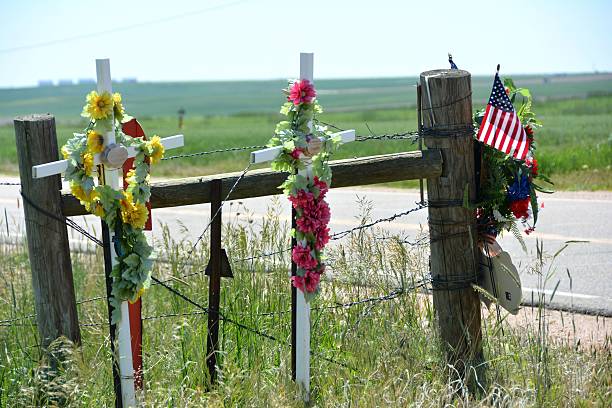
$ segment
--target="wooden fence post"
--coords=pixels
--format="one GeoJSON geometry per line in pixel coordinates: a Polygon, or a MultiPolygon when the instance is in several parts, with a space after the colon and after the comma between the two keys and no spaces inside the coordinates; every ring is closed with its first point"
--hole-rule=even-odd
{"type": "Polygon", "coordinates": [[[469,72],[461,70],[434,70],[421,73],[420,80],[422,89],[423,125],[426,147],[438,149],[442,152],[443,163],[441,176],[427,179],[427,190],[429,205],[429,226],[431,245],[431,272],[434,290],[433,299],[442,340],[447,348],[447,361],[455,367],[454,373],[464,379],[473,387],[475,379],[481,383],[484,379],[480,303],[478,295],[470,285],[476,280],[478,268],[475,221],[474,211],[464,207],[464,198],[468,196],[470,203],[476,199],[472,120],[471,76],[469,72]]]}
{"type": "Polygon", "coordinates": [[[65,223],[50,216],[62,217],[61,185],[61,175],[38,179],[32,178],[32,166],[57,160],[59,155],[54,116],[47,114],[15,117],[14,124],[24,206],[26,229],[37,320],[41,344],[45,348],[58,337],[65,336],[76,344],[80,344],[81,339],[75,297],[67,229],[65,223]]]}
{"type": "Polygon", "coordinates": [[[221,195],[222,183],[221,179],[215,179],[211,185],[211,217],[216,217],[212,220],[210,236],[210,258],[209,267],[206,271],[209,276],[208,323],[206,363],[209,373],[211,386],[216,382],[216,372],[218,345],[219,323],[220,294],[222,259],[222,199],[221,195]]]}

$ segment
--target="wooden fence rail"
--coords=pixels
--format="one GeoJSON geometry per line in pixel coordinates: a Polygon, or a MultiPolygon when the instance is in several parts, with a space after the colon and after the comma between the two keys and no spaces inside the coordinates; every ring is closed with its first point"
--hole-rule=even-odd
{"type": "MultiPolygon", "coordinates": [[[[433,149],[432,150],[408,152],[332,161],[331,166],[333,174],[332,188],[345,187],[417,179],[439,177],[442,171],[442,157],[440,151],[433,149]]],[[[152,193],[151,198],[152,208],[163,208],[207,203],[211,202],[211,188],[213,181],[220,179],[222,183],[221,195],[225,197],[241,173],[229,173],[207,176],[176,179],[152,183],[152,193]]],[[[280,194],[278,186],[285,181],[287,174],[267,169],[250,171],[236,187],[231,196],[232,200],[280,194]]],[[[63,192],[62,197],[62,207],[64,216],[75,216],[88,214],[84,207],[69,192],[63,192]]]]}

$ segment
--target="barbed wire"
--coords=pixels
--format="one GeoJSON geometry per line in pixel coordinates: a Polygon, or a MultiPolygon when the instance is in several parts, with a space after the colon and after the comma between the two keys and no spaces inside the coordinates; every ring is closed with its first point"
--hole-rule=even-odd
{"type": "Polygon", "coordinates": [[[0,186],[21,186],[21,183],[13,182],[2,182],[4,181],[0,182],[0,186]]]}
{"type": "MultiPolygon", "coordinates": [[[[342,231],[330,235],[330,240],[339,240],[354,232],[372,227],[383,222],[390,222],[398,218],[427,207],[427,203],[416,203],[417,207],[398,213],[396,213],[388,217],[377,219],[377,220],[342,231]]],[[[252,256],[235,260],[234,262],[246,262],[258,259],[265,258],[286,253],[291,251],[291,246],[284,249],[252,256]]],[[[171,277],[163,281],[165,283],[178,279],[184,279],[205,273],[205,269],[199,271],[193,272],[175,277],[171,277]]],[[[398,241],[404,244],[414,246],[423,245],[429,237],[422,237],[414,241],[406,239],[398,241]]],[[[152,286],[156,285],[155,281],[152,286]]]]}
{"type": "MultiPolygon", "coordinates": [[[[286,346],[290,344],[286,341],[280,339],[274,336],[252,327],[246,325],[226,316],[219,311],[218,310],[219,320],[231,324],[238,328],[257,335],[263,338],[283,344],[286,346]]],[[[210,310],[194,301],[179,291],[165,284],[155,277],[152,277],[153,281],[160,285],[182,299],[202,310],[202,314],[208,314],[210,310]]],[[[346,364],[324,356],[311,350],[311,354],[324,360],[347,368],[352,368],[346,364]]]]}
{"type": "Polygon", "coordinates": [[[223,148],[215,150],[195,152],[193,153],[180,154],[163,158],[162,157],[162,161],[169,160],[184,158],[188,158],[201,156],[229,152],[234,152],[247,150],[262,149],[268,147],[264,145],[255,145],[253,146],[247,146],[235,147],[223,148]]]}
{"type": "MultiPolygon", "coordinates": [[[[362,142],[372,140],[411,140],[413,144],[418,140],[420,136],[418,131],[409,131],[390,134],[382,134],[378,135],[374,134],[366,123],[366,127],[370,130],[370,135],[366,136],[356,136],[355,141],[362,142]]],[[[331,128],[335,130],[342,131],[346,130],[336,125],[328,123],[323,121],[317,120],[317,123],[331,128]]]]}
{"type": "Polygon", "coordinates": [[[195,243],[192,247],[188,252],[187,260],[189,259],[204,236],[214,221],[221,211],[226,201],[228,201],[231,195],[250,169],[253,163],[249,163],[242,172],[230,189],[225,197],[221,202],[215,213],[211,217],[210,221],[205,227],[202,233],[200,234],[195,243]]]}
{"type": "Polygon", "coordinates": [[[87,230],[71,219],[63,215],[59,216],[48,211],[39,206],[32,200],[23,193],[23,191],[19,191],[25,203],[29,204],[32,208],[48,217],[60,222],[73,229],[79,233],[87,238],[98,246],[103,247],[102,241],[87,231],[87,230]]]}
{"type": "Polygon", "coordinates": [[[393,221],[398,218],[405,216],[409,214],[420,210],[427,207],[427,203],[421,203],[417,202],[417,207],[398,213],[392,215],[388,217],[378,219],[374,221],[367,223],[361,225],[347,230],[335,233],[330,236],[330,240],[337,240],[343,238],[352,233],[361,230],[372,227],[380,223],[385,222],[389,222],[393,221]]]}

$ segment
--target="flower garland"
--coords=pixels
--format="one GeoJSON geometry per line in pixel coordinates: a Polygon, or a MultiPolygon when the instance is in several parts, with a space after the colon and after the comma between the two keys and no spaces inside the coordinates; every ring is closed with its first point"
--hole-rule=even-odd
{"type": "Polygon", "coordinates": [[[149,245],[143,232],[148,216],[146,204],[151,194],[149,180],[150,165],[159,162],[165,153],[160,137],[154,136],[149,140],[128,137],[122,132],[121,123],[130,119],[125,113],[120,93],[100,93],[93,91],[86,96],[86,102],[81,115],[89,119],[89,123],[83,134],[77,133],[60,149],[68,164],[64,179],[69,183],[72,193],[88,211],[104,220],[110,229],[115,231],[114,246],[118,261],[111,273],[112,281],[111,302],[113,306],[112,321],[116,324],[121,318],[120,303],[126,300],[134,303],[150,285],[152,264],[151,255],[153,248],[149,245]],[[127,147],[135,147],[134,167],[127,173],[125,190],[115,190],[107,185],[96,185],[94,178],[94,156],[103,152],[105,148],[103,133],[113,130],[117,142],[127,147]]]}
{"type": "MultiPolygon", "coordinates": [[[[483,164],[480,182],[480,195],[477,207],[477,219],[479,228],[481,232],[495,237],[504,230],[511,231],[521,243],[525,247],[517,221],[521,223],[525,234],[529,234],[534,231],[537,222],[539,209],[537,192],[553,193],[541,185],[540,180],[547,183],[553,184],[547,177],[539,172],[537,160],[535,156],[536,146],[534,135],[534,130],[543,126],[532,110],[532,97],[530,91],[525,88],[517,88],[509,77],[504,82],[506,92],[514,105],[521,104],[516,112],[530,141],[530,148],[525,160],[518,160],[481,142],[483,164]]],[[[481,123],[484,113],[484,109],[476,113],[475,118],[477,125],[481,123]]]]}
{"type": "Polygon", "coordinates": [[[328,163],[330,155],[340,144],[340,137],[334,137],[327,127],[315,123],[315,115],[323,111],[317,101],[315,87],[307,80],[296,80],[291,82],[284,92],[287,96],[287,102],[283,104],[280,113],[288,118],[276,124],[275,135],[269,142],[268,147],[283,146],[282,152],[271,164],[272,169],[291,173],[281,187],[296,211],[296,228],[291,231],[297,243],[292,252],[292,259],[297,265],[296,276],[291,277],[292,285],[304,293],[307,302],[319,292],[320,279],[325,270],[323,250],[329,239],[330,208],[325,199],[331,180],[331,169],[328,163]],[[306,169],[308,164],[312,164],[311,170],[306,175],[300,174],[299,170],[306,169]]]}

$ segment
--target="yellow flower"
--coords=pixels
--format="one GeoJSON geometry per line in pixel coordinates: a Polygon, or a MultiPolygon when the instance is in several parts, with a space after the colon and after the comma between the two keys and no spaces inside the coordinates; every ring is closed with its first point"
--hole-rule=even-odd
{"type": "Polygon", "coordinates": [[[69,155],[70,157],[70,152],[65,144],[64,146],[62,146],[61,150],[62,156],[63,154],[64,159],[68,159],[69,155]]]}
{"type": "Polygon", "coordinates": [[[105,214],[103,205],[100,201],[100,197],[98,192],[94,189],[90,195],[91,202],[85,205],[86,209],[91,213],[101,218],[103,218],[105,214]]]}
{"type": "Polygon", "coordinates": [[[83,113],[91,118],[95,120],[107,119],[111,114],[113,110],[113,103],[112,98],[109,92],[104,92],[100,95],[95,91],[91,91],[86,98],[87,102],[83,109],[83,113]]]}
{"type": "Polygon", "coordinates": [[[151,164],[156,164],[162,159],[164,155],[165,149],[161,142],[161,138],[155,134],[151,139],[151,140],[146,142],[148,145],[148,149],[150,153],[149,155],[151,164]]]}
{"type": "Polygon", "coordinates": [[[130,303],[133,304],[137,302],[144,293],[145,292],[145,288],[144,287],[140,289],[139,289],[136,294],[135,298],[133,300],[129,300],[130,303]]]}
{"type": "Polygon", "coordinates": [[[71,182],[70,185],[71,191],[74,197],[78,199],[81,203],[87,206],[88,204],[91,200],[91,192],[89,193],[85,192],[81,185],[75,182],[71,182]]]}
{"type": "Polygon", "coordinates": [[[129,185],[135,182],[135,169],[130,169],[127,173],[125,177],[125,178],[129,185]]]}
{"type": "Polygon", "coordinates": [[[82,156],[83,162],[83,167],[86,175],[89,176],[91,175],[94,165],[94,158],[92,154],[90,153],[86,153],[82,156]]]}
{"type": "Polygon", "coordinates": [[[115,119],[121,122],[124,116],[125,112],[124,108],[122,104],[122,98],[120,94],[115,92],[112,96],[113,104],[113,110],[115,118],[115,119]]]}
{"type": "Polygon", "coordinates": [[[93,154],[101,153],[104,148],[104,139],[102,135],[94,130],[90,130],[87,134],[87,147],[90,153],[93,154]]]}
{"type": "Polygon", "coordinates": [[[138,229],[143,229],[145,225],[148,218],[148,211],[145,204],[139,203],[134,203],[133,200],[132,194],[128,192],[124,192],[124,199],[121,200],[121,215],[123,223],[129,224],[138,229]]]}

